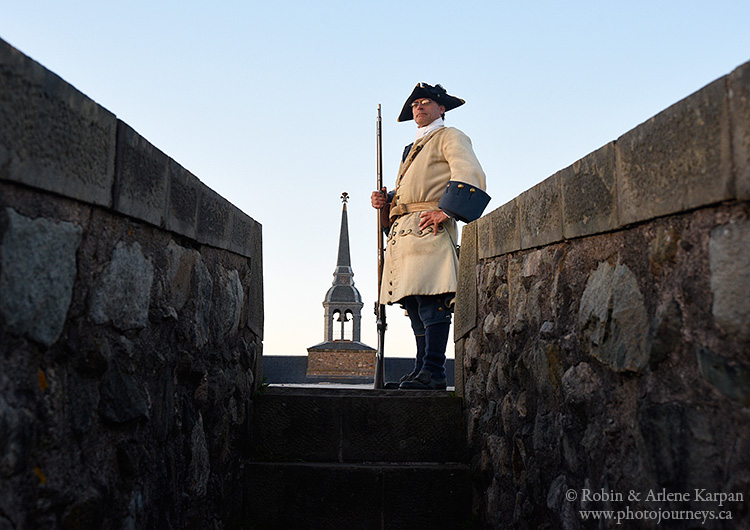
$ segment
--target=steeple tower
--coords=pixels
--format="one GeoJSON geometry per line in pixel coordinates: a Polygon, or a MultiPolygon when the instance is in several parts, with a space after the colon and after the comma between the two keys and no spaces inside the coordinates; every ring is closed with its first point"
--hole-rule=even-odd
{"type": "Polygon", "coordinates": [[[356,377],[371,377],[374,373],[375,349],[361,343],[361,310],[364,305],[359,292],[354,285],[349,242],[347,204],[349,196],[346,191],[341,194],[342,208],[337,260],[332,286],[327,291],[323,302],[324,312],[324,342],[308,348],[308,376],[329,376],[349,378],[356,377]]]}
{"type": "Polygon", "coordinates": [[[361,333],[361,310],[363,306],[360,294],[354,285],[350,254],[347,211],[348,193],[344,192],[341,197],[343,203],[339,239],[337,265],[333,274],[334,278],[332,286],[327,292],[323,304],[325,311],[325,332],[325,341],[346,340],[360,341],[361,333]],[[334,322],[340,323],[340,334],[336,328],[334,322]],[[351,333],[346,332],[351,328],[351,333]],[[351,327],[346,325],[352,323],[351,327]]]}

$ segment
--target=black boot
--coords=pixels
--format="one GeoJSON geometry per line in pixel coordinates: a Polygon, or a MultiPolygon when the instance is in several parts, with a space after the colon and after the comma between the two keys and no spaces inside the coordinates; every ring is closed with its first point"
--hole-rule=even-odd
{"type": "Polygon", "coordinates": [[[399,383],[410,380],[416,377],[421,370],[423,366],[426,349],[426,335],[415,335],[417,350],[414,368],[412,372],[401,377],[399,383]]]}
{"type": "Polygon", "coordinates": [[[445,378],[445,364],[446,358],[445,354],[450,331],[450,322],[429,325],[426,329],[426,353],[424,359],[424,367],[434,374],[434,376],[440,379],[445,378]]]}
{"type": "Polygon", "coordinates": [[[445,390],[447,387],[447,379],[445,376],[441,378],[437,377],[430,371],[426,368],[423,368],[416,377],[400,384],[400,389],[415,390],[445,390]]]}
{"type": "Polygon", "coordinates": [[[426,328],[426,336],[425,355],[423,361],[423,367],[415,377],[401,383],[400,388],[405,389],[436,390],[444,390],[447,386],[447,380],[444,369],[445,361],[445,354],[450,327],[450,323],[441,323],[431,325],[426,328]]]}
{"type": "Polygon", "coordinates": [[[401,383],[414,379],[418,375],[422,368],[426,349],[426,339],[425,335],[415,335],[417,350],[414,368],[412,372],[401,377],[398,382],[386,382],[383,388],[390,389],[399,388],[401,383]]]}

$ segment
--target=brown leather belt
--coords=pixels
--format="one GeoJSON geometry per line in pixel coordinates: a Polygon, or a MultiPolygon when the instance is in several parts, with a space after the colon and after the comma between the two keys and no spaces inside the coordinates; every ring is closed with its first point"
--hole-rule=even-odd
{"type": "Polygon", "coordinates": [[[408,203],[398,204],[391,208],[388,218],[393,219],[402,215],[415,212],[430,211],[438,210],[438,201],[433,201],[431,202],[426,202],[408,203]]]}

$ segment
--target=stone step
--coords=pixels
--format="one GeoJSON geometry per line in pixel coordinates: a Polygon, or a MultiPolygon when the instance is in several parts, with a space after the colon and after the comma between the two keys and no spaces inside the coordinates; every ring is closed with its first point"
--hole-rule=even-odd
{"type": "Polygon", "coordinates": [[[246,499],[243,507],[252,528],[260,530],[367,530],[414,529],[453,530],[470,527],[471,509],[471,488],[469,468],[466,464],[437,464],[375,463],[367,464],[335,463],[247,462],[244,470],[246,499]]]}
{"type": "Polygon", "coordinates": [[[250,449],[251,459],[258,461],[290,461],[356,463],[363,462],[466,462],[466,440],[461,399],[444,392],[426,391],[402,391],[269,387],[256,398],[254,406],[254,429],[250,449]]]}

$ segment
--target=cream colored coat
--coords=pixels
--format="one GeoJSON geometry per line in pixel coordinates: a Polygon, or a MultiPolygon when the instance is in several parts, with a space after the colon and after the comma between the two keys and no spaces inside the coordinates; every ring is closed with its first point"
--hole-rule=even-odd
{"type": "Polygon", "coordinates": [[[473,151],[470,139],[463,132],[451,127],[443,127],[415,142],[405,161],[401,163],[391,210],[391,222],[385,255],[380,297],[380,304],[392,304],[409,295],[425,295],[455,293],[457,284],[458,258],[456,253],[457,225],[454,219],[446,220],[438,229],[438,234],[434,236],[432,227],[420,232],[418,225],[422,211],[437,210],[437,203],[445,191],[450,180],[458,180],[486,190],[486,177],[473,151]],[[410,210],[414,208],[418,210],[394,218],[392,213],[400,208],[410,210]]]}

